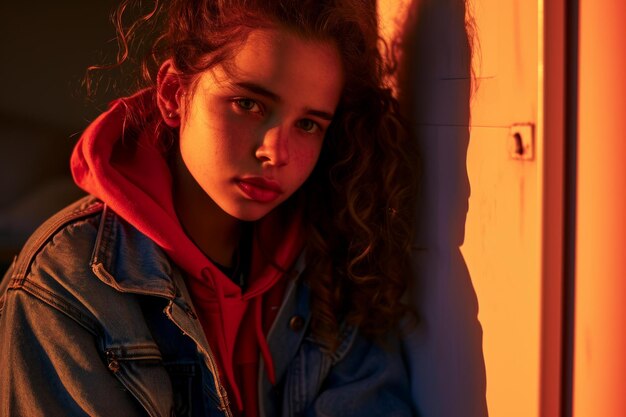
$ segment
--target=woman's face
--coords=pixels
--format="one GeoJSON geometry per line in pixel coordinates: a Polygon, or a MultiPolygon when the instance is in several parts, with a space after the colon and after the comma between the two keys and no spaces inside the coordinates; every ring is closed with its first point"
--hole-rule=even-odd
{"type": "Polygon", "coordinates": [[[223,211],[240,220],[252,221],[261,218],[293,194],[307,179],[318,160],[325,134],[338,104],[343,84],[343,72],[339,53],[334,43],[305,40],[284,29],[253,30],[246,42],[230,62],[215,66],[201,74],[189,100],[181,101],[180,151],[185,167],[204,191],[223,211]]]}

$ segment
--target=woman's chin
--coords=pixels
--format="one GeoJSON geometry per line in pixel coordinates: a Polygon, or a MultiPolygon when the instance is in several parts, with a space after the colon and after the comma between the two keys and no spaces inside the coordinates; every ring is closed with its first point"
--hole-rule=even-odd
{"type": "Polygon", "coordinates": [[[264,217],[274,209],[276,205],[261,205],[257,203],[247,204],[246,203],[245,207],[240,206],[234,207],[222,208],[226,213],[240,221],[244,221],[251,222],[259,220],[264,217]]]}

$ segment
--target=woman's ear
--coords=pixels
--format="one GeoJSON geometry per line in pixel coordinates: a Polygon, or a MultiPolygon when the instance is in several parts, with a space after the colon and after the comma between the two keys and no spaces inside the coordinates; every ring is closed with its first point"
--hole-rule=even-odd
{"type": "Polygon", "coordinates": [[[181,104],[180,100],[183,95],[182,87],[179,74],[175,68],[171,59],[167,59],[161,66],[158,72],[156,89],[157,95],[157,104],[164,121],[169,127],[175,128],[180,126],[181,120],[181,104]]]}

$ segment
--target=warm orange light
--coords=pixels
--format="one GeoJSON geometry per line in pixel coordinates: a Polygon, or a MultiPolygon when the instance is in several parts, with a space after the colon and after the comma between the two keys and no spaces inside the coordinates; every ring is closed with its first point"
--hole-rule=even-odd
{"type": "Polygon", "coordinates": [[[539,412],[542,286],[541,241],[543,138],[539,117],[541,94],[540,71],[540,20],[537,2],[504,2],[492,0],[473,1],[479,48],[476,52],[475,68],[479,79],[478,90],[472,104],[472,126],[467,165],[472,191],[466,225],[466,238],[462,249],[479,298],[479,317],[484,329],[484,349],[487,372],[487,395],[490,415],[496,417],[518,417],[537,416],[539,412]],[[534,158],[529,160],[515,159],[510,156],[511,127],[520,123],[535,125],[534,158]]]}
{"type": "Polygon", "coordinates": [[[576,301],[574,411],[575,417],[620,417],[626,415],[626,384],[623,379],[626,372],[626,143],[624,131],[626,116],[626,54],[623,40],[626,36],[626,2],[614,0],[588,0],[580,2],[580,43],[578,185],[578,210],[576,260],[576,301]]]}

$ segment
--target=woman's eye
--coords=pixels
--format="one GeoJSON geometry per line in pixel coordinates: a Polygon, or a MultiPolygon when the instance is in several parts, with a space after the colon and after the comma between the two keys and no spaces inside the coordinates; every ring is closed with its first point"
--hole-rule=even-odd
{"type": "Polygon", "coordinates": [[[261,112],[261,108],[255,100],[244,98],[240,99],[238,99],[234,100],[234,102],[239,108],[248,112],[256,113],[260,113],[261,112]]]}
{"type": "Polygon", "coordinates": [[[320,129],[319,125],[315,122],[309,119],[303,119],[299,121],[298,122],[298,127],[308,133],[315,133],[320,129]]]}

